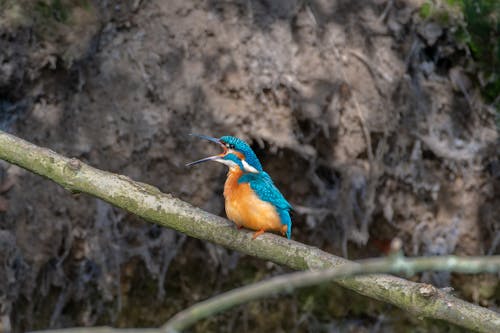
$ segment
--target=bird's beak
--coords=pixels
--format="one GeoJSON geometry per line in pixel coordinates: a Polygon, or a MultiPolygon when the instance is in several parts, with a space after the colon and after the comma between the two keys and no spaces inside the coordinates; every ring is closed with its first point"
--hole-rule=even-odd
{"type": "Polygon", "coordinates": [[[222,159],[222,156],[220,155],[216,155],[208,157],[195,161],[191,162],[186,164],[187,167],[194,165],[208,161],[216,161],[222,159]]]}
{"type": "Polygon", "coordinates": [[[220,139],[204,135],[196,134],[192,133],[189,135],[194,136],[203,139],[205,139],[218,144],[225,149],[226,148],[224,144],[220,141],[220,139]]]}
{"type": "Polygon", "coordinates": [[[189,135],[195,136],[199,138],[205,139],[218,144],[223,148],[223,153],[216,155],[208,157],[186,164],[186,166],[190,166],[194,165],[208,161],[217,161],[223,158],[226,154],[228,150],[224,144],[217,138],[215,138],[208,136],[196,134],[191,134],[189,135]]]}

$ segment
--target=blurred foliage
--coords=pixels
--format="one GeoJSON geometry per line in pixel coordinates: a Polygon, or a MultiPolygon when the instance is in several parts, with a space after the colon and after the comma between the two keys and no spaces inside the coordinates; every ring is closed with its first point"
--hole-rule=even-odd
{"type": "MultiPolygon", "coordinates": [[[[28,31],[35,36],[37,41],[42,42],[43,48],[51,49],[50,54],[56,54],[60,65],[70,68],[74,61],[85,56],[89,50],[89,46],[100,25],[99,13],[95,8],[90,0],[0,0],[0,30],[16,34],[16,30],[28,31]]],[[[54,67],[56,62],[50,62],[54,67]]],[[[32,55],[37,54],[33,51],[32,55]]]]}
{"type": "Polygon", "coordinates": [[[21,26],[28,26],[44,24],[59,24],[57,23],[67,24],[71,24],[72,13],[74,8],[81,8],[85,10],[90,11],[92,7],[89,0],[39,0],[35,1],[31,0],[0,0],[0,26],[15,28],[21,26]]]}
{"type": "Polygon", "coordinates": [[[80,8],[87,11],[91,11],[91,5],[89,0],[38,0],[31,5],[33,5],[32,16],[39,21],[47,23],[53,22],[56,23],[71,24],[73,12],[74,8],[80,8]]]}
{"type": "Polygon", "coordinates": [[[443,25],[447,25],[451,27],[457,41],[467,46],[471,54],[477,65],[477,78],[481,86],[481,91],[483,95],[488,103],[493,103],[500,114],[500,0],[447,0],[438,2],[428,0],[420,9],[421,16],[425,19],[433,19],[443,25]]]}
{"type": "Polygon", "coordinates": [[[43,17],[46,19],[53,19],[57,21],[62,23],[67,22],[69,15],[69,7],[60,0],[51,0],[49,1],[37,1],[35,5],[35,11],[39,13],[43,17]]]}

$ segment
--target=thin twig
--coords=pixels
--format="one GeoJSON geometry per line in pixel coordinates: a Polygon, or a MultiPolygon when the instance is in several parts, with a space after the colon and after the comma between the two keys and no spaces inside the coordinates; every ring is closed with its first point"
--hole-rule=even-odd
{"type": "MultiPolygon", "coordinates": [[[[377,66],[373,64],[372,63],[368,58],[359,52],[351,49],[352,50],[348,50],[348,53],[354,56],[364,63],[371,73],[376,83],[377,81],[377,75],[381,77],[389,83],[392,83],[393,81],[392,77],[388,74],[386,73],[377,66]]],[[[385,95],[383,92],[380,94],[385,95]]],[[[380,90],[382,89],[377,89],[380,90]]]]}
{"type": "MultiPolygon", "coordinates": [[[[294,289],[320,284],[335,279],[363,274],[384,273],[404,273],[410,275],[427,270],[465,273],[470,274],[484,272],[500,272],[500,256],[482,257],[461,257],[451,256],[433,257],[405,258],[401,256],[391,256],[386,258],[370,259],[348,264],[329,270],[297,272],[283,275],[264,281],[229,291],[194,305],[178,313],[163,326],[163,330],[167,333],[176,333],[186,329],[198,321],[244,303],[272,296],[281,293],[291,293],[294,289]]],[[[430,285],[423,285],[418,291],[430,298],[440,297],[444,292],[430,285]]],[[[490,323],[492,331],[500,331],[500,319],[490,323]]]]}
{"type": "Polygon", "coordinates": [[[74,328],[56,329],[52,329],[41,331],[35,331],[38,333],[159,333],[164,332],[158,328],[148,328],[142,329],[130,328],[120,329],[103,326],[100,327],[80,327],[74,328]]]}
{"type": "Polygon", "coordinates": [[[382,23],[387,17],[389,13],[393,6],[394,2],[394,0],[388,0],[385,8],[383,12],[377,20],[378,23],[382,23]]]}
{"type": "MultiPolygon", "coordinates": [[[[177,333],[188,328],[198,321],[239,305],[251,301],[261,299],[283,293],[292,293],[295,289],[324,283],[334,279],[350,277],[363,274],[386,273],[403,273],[409,275],[428,270],[455,272],[470,274],[486,272],[487,273],[500,272],[500,256],[480,257],[463,257],[451,256],[406,258],[399,255],[392,255],[388,257],[362,260],[331,269],[291,273],[283,275],[236,289],[230,291],[198,303],[176,314],[164,325],[157,329],[143,329],[133,330],[133,332],[159,333],[177,333]]],[[[132,332],[130,329],[115,329],[107,327],[99,327],[82,329],[78,328],[42,331],[37,333],[78,333],[82,332],[101,333],[119,333],[132,332]]],[[[427,284],[421,284],[416,292],[427,298],[434,299],[442,297],[446,292],[427,284]]],[[[500,330],[500,318],[486,324],[492,332],[500,330]]],[[[451,307],[455,305],[451,303],[447,305],[451,307]]]]}

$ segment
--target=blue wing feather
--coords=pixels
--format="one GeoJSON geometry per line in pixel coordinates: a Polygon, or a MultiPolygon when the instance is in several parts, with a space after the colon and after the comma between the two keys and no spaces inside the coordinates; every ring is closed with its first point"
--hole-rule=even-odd
{"type": "Polygon", "coordinates": [[[289,240],[291,238],[292,224],[291,218],[288,210],[278,210],[282,224],[286,225],[287,227],[286,235],[289,240]]]}
{"type": "Polygon", "coordinates": [[[289,211],[292,207],[276,187],[270,177],[266,172],[263,171],[259,173],[248,173],[243,175],[239,178],[238,183],[249,183],[250,186],[262,200],[270,203],[275,206],[280,217],[281,223],[287,226],[287,233],[286,231],[287,238],[291,238],[291,232],[292,224],[289,211]]]}

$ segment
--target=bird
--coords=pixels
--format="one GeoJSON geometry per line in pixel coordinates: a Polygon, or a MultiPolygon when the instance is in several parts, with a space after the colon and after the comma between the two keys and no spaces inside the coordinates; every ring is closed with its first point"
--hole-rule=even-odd
{"type": "Polygon", "coordinates": [[[192,135],[218,144],[224,150],[220,154],[208,157],[186,164],[187,167],[209,161],[214,161],[226,165],[229,169],[224,187],[225,209],[227,217],[237,225],[238,229],[245,228],[255,231],[252,238],[253,239],[268,231],[280,233],[290,239],[292,230],[292,223],[290,215],[291,206],[275,185],[268,173],[264,171],[262,165],[254,152],[246,142],[236,137],[227,135],[219,138],[196,134],[192,135]]]}

